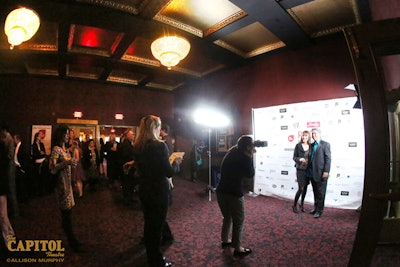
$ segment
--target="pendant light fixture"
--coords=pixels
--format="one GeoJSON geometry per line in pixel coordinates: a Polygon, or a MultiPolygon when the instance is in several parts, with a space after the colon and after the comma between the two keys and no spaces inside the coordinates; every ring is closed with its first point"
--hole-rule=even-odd
{"type": "Polygon", "coordinates": [[[14,46],[17,46],[26,41],[32,38],[39,28],[40,24],[40,19],[36,12],[30,9],[23,7],[16,9],[9,13],[6,19],[5,23],[4,30],[8,38],[8,42],[10,43],[10,49],[13,49],[14,46]]]}
{"type": "Polygon", "coordinates": [[[174,66],[175,66],[183,59],[187,56],[190,50],[190,43],[184,38],[177,36],[165,36],[155,40],[151,45],[151,50],[154,57],[160,61],[162,65],[166,66],[170,70],[174,66]]]}

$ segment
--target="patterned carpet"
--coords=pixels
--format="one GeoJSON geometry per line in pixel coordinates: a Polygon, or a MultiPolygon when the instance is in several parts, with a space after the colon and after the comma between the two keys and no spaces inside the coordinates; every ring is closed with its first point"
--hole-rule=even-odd
{"type": "MultiPolygon", "coordinates": [[[[291,211],[291,201],[282,200],[263,196],[245,198],[246,214],[243,245],[253,249],[253,254],[241,259],[233,257],[231,248],[223,250],[220,246],[220,229],[222,218],[214,194],[210,203],[205,191],[206,185],[202,183],[194,183],[177,177],[173,194],[173,204],[168,215],[168,220],[175,237],[174,243],[165,247],[165,256],[177,266],[221,267],[310,266],[346,266],[349,259],[358,221],[357,211],[327,208],[320,220],[307,213],[295,214],[291,211]]],[[[123,267],[128,266],[137,267],[146,266],[145,249],[140,243],[143,227],[143,218],[138,201],[130,206],[124,205],[120,197],[120,192],[112,191],[105,186],[101,186],[94,192],[87,192],[84,198],[78,201],[73,211],[73,221],[76,234],[83,243],[84,252],[75,253],[70,250],[66,241],[62,243],[66,250],[58,257],[47,256],[42,252],[33,251],[1,253],[0,266],[12,266],[5,261],[20,261],[14,266],[48,266],[123,267]],[[49,263],[38,262],[38,258],[64,261],[49,263]],[[36,261],[36,263],[22,263],[22,261],[36,261]]],[[[66,240],[60,225],[60,217],[55,202],[55,195],[50,195],[35,199],[21,206],[21,216],[12,220],[18,240],[66,240]]],[[[372,266],[397,266],[400,259],[398,247],[378,248],[372,266]]],[[[308,211],[312,207],[306,206],[308,211]]],[[[6,249],[1,247],[0,251],[6,249]]]]}

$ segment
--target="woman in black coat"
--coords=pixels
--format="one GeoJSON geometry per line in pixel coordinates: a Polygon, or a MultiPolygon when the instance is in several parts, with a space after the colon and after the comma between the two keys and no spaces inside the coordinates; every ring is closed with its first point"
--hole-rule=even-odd
{"type": "Polygon", "coordinates": [[[140,130],[134,144],[135,156],[135,164],[139,177],[139,196],[142,204],[142,208],[144,216],[144,239],[149,267],[172,266],[172,263],[165,259],[160,249],[162,232],[166,220],[168,208],[168,199],[170,188],[168,177],[172,177],[173,173],[173,169],[169,161],[168,149],[165,143],[159,139],[160,134],[161,122],[160,118],[156,116],[150,115],[141,119],[140,130]]]}

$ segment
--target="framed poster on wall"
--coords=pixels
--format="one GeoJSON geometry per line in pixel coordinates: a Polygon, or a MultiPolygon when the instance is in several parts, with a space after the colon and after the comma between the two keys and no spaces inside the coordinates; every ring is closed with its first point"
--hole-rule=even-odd
{"type": "Polygon", "coordinates": [[[52,126],[50,125],[32,125],[32,130],[31,141],[31,145],[34,141],[34,138],[35,134],[39,132],[43,133],[43,139],[40,141],[44,144],[47,156],[48,155],[50,155],[51,151],[51,142],[52,130],[52,126]]]}
{"type": "Polygon", "coordinates": [[[234,145],[233,140],[233,127],[232,125],[228,126],[229,127],[218,129],[216,130],[216,134],[217,152],[220,153],[224,153],[226,152],[234,145]]]}

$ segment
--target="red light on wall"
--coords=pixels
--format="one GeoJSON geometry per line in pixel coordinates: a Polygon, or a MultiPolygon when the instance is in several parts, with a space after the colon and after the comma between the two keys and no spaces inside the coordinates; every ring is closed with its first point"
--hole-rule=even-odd
{"type": "Polygon", "coordinates": [[[85,32],[84,32],[82,36],[81,37],[80,42],[83,46],[92,47],[98,47],[99,45],[98,34],[96,30],[90,30],[85,32]]]}

